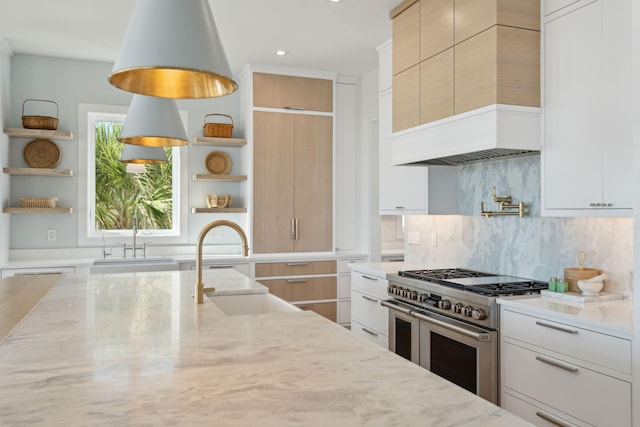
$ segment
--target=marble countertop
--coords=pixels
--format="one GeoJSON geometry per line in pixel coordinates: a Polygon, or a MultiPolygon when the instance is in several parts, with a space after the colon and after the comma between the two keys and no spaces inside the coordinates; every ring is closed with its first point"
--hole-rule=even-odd
{"type": "MultiPolygon", "coordinates": [[[[87,426],[211,425],[224,426],[482,426],[520,426],[528,423],[312,312],[275,313],[259,315],[225,316],[208,298],[199,306],[192,299],[195,271],[173,271],[64,277],[0,345],[0,425],[87,426]]],[[[252,292],[242,275],[231,270],[204,271],[204,283],[218,287],[219,292],[232,292],[236,280],[241,292],[252,292]]]]}
{"type": "Polygon", "coordinates": [[[544,316],[552,316],[556,319],[564,320],[604,333],[629,339],[633,338],[633,301],[628,299],[598,302],[581,303],[545,296],[525,296],[523,297],[516,297],[498,298],[498,303],[505,306],[528,312],[533,315],[544,316]]]}

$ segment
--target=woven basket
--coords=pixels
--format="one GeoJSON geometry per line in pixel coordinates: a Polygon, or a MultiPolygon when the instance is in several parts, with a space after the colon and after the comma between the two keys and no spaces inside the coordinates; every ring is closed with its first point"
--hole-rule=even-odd
{"type": "Polygon", "coordinates": [[[564,278],[567,282],[569,291],[577,292],[581,292],[577,284],[578,280],[584,280],[600,275],[600,269],[586,268],[585,269],[584,265],[586,261],[587,255],[585,251],[579,251],[577,256],[579,267],[564,268],[564,278]]]}
{"type": "Polygon", "coordinates": [[[214,137],[231,138],[232,134],[233,126],[233,120],[231,116],[223,114],[209,114],[204,117],[203,134],[206,137],[214,137]],[[207,123],[207,118],[211,116],[218,116],[227,117],[232,123],[207,123]]]}
{"type": "Polygon", "coordinates": [[[21,206],[25,208],[55,208],[58,198],[51,197],[49,198],[40,198],[28,197],[26,198],[20,198],[21,206]]]}
{"type": "Polygon", "coordinates": [[[22,113],[22,123],[24,128],[30,129],[56,130],[58,126],[58,104],[53,101],[36,99],[27,99],[23,102],[22,113]],[[25,105],[28,101],[33,101],[46,102],[53,103],[56,107],[56,117],[46,116],[24,115],[25,105]]]}

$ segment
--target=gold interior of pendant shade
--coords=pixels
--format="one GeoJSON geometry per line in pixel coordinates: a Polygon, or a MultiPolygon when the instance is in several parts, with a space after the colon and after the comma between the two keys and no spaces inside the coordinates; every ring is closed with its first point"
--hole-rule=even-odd
{"type": "Polygon", "coordinates": [[[230,94],[237,90],[237,83],[231,79],[223,75],[200,70],[153,67],[141,67],[120,70],[113,73],[109,76],[110,83],[119,88],[130,92],[165,98],[186,99],[209,98],[222,96],[230,94]]]}
{"type": "Polygon", "coordinates": [[[161,164],[169,162],[164,147],[153,147],[125,144],[124,145],[121,153],[120,162],[130,164],[161,164]]]}
{"type": "Polygon", "coordinates": [[[131,136],[127,137],[122,137],[119,139],[122,143],[140,146],[155,147],[168,147],[183,146],[188,144],[188,140],[158,136],[131,136]]]}

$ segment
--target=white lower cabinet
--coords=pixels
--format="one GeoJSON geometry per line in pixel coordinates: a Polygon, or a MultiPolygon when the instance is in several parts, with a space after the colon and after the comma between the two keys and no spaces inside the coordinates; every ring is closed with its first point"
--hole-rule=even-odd
{"type": "MultiPolygon", "coordinates": [[[[233,269],[248,277],[251,277],[250,263],[242,263],[238,264],[232,263],[215,263],[203,261],[203,270],[214,270],[229,269],[233,269]]],[[[181,264],[181,270],[196,270],[196,263],[187,263],[185,264],[181,264]]]]}
{"type": "Polygon", "coordinates": [[[375,275],[368,272],[364,272],[353,269],[351,275],[351,328],[352,332],[388,349],[388,309],[380,304],[381,301],[388,298],[387,290],[388,282],[384,273],[380,273],[375,275]]]}
{"type": "Polygon", "coordinates": [[[501,403],[504,408],[537,425],[544,426],[631,426],[631,341],[626,339],[587,329],[578,325],[548,317],[543,318],[515,311],[512,307],[501,307],[501,344],[500,348],[501,380],[501,403]]]}
{"type": "Polygon", "coordinates": [[[0,279],[10,277],[17,275],[40,274],[75,274],[76,268],[72,266],[64,266],[62,267],[46,267],[24,268],[12,268],[4,269],[0,270],[0,279]]]}

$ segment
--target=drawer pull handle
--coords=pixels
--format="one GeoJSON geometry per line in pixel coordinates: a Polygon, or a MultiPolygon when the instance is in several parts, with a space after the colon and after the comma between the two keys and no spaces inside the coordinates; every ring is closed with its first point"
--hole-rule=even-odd
{"type": "Polygon", "coordinates": [[[294,262],[290,263],[287,263],[287,266],[295,267],[300,266],[306,266],[310,263],[306,262],[294,262]]]}
{"type": "Polygon", "coordinates": [[[211,265],[207,267],[209,268],[207,269],[231,269],[234,267],[230,265],[211,265]]]}
{"type": "Polygon", "coordinates": [[[365,332],[373,336],[377,337],[378,335],[378,334],[364,327],[360,328],[365,332]]]}
{"type": "Polygon", "coordinates": [[[364,295],[362,295],[362,298],[369,301],[376,303],[378,303],[378,300],[374,298],[364,295]]]}
{"type": "Polygon", "coordinates": [[[578,330],[573,329],[560,326],[540,321],[536,321],[536,324],[540,326],[552,329],[571,334],[578,334],[578,330]]]}
{"type": "Polygon", "coordinates": [[[306,283],[310,280],[306,279],[289,279],[288,278],[287,283],[306,283]]]}
{"type": "Polygon", "coordinates": [[[363,278],[368,280],[377,281],[379,280],[377,278],[365,275],[362,275],[363,278]]]}
{"type": "Polygon", "coordinates": [[[538,417],[543,419],[551,423],[560,427],[570,427],[570,425],[564,422],[560,419],[550,414],[541,411],[537,411],[536,414],[538,417]]]}
{"type": "Polygon", "coordinates": [[[540,356],[536,356],[536,360],[549,365],[565,370],[572,373],[576,373],[578,372],[578,368],[558,362],[554,360],[548,359],[544,357],[540,356]]]}

